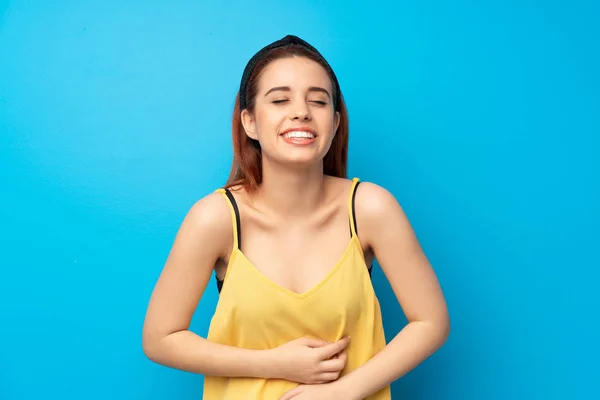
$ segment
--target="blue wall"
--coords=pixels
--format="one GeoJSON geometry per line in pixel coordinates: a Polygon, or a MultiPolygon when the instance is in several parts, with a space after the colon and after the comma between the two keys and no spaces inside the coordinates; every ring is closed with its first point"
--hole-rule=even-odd
{"type": "MultiPolygon", "coordinates": [[[[141,329],[147,302],[182,218],[191,204],[225,182],[231,157],[230,124],[233,99],[245,62],[261,46],[288,33],[298,34],[317,46],[333,64],[347,99],[351,120],[350,174],[387,186],[403,205],[444,286],[453,322],[451,337],[441,351],[393,386],[396,399],[589,399],[598,373],[598,296],[593,293],[598,281],[599,175],[600,7],[591,1],[520,1],[497,2],[425,1],[365,7],[348,1],[266,2],[250,6],[245,1],[206,6],[202,2],[130,1],[0,1],[0,345],[0,399],[199,399],[203,378],[150,363],[141,350],[141,329]]],[[[406,322],[380,270],[373,278],[383,305],[387,336],[392,337],[406,322]]],[[[194,317],[192,329],[204,336],[218,296],[212,284],[194,317]]]]}

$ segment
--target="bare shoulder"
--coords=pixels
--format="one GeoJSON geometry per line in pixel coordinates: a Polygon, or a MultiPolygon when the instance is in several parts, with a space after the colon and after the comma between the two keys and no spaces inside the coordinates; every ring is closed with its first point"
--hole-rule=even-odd
{"type": "MultiPolygon", "coordinates": [[[[356,207],[360,207],[362,211],[381,212],[387,207],[398,206],[398,203],[393,195],[383,187],[371,182],[365,181],[361,181],[355,197],[356,207]]],[[[335,188],[342,189],[339,191],[347,191],[347,189],[352,183],[351,179],[327,176],[327,178],[335,188]]]]}
{"type": "Polygon", "coordinates": [[[378,220],[384,218],[391,212],[397,213],[402,211],[401,207],[395,196],[385,188],[372,182],[361,182],[356,194],[355,200],[357,211],[369,219],[374,219],[378,220]]]}
{"type": "Polygon", "coordinates": [[[221,193],[217,192],[213,192],[198,200],[191,206],[186,216],[190,221],[199,226],[213,226],[214,224],[221,225],[218,223],[225,221],[230,221],[231,216],[229,206],[221,193]]]}
{"type": "Polygon", "coordinates": [[[198,200],[190,207],[181,225],[179,235],[192,245],[205,244],[210,244],[219,256],[227,255],[227,248],[231,246],[233,231],[231,210],[226,200],[222,194],[218,192],[213,192],[198,200]]]}
{"type": "Polygon", "coordinates": [[[387,189],[377,184],[370,182],[362,182],[357,190],[355,200],[355,212],[361,238],[370,248],[375,247],[376,242],[387,233],[392,234],[396,234],[400,231],[407,235],[412,235],[412,229],[403,209],[395,196],[387,189]]]}
{"type": "MultiPolygon", "coordinates": [[[[361,181],[354,198],[357,223],[370,223],[372,222],[376,224],[383,221],[390,216],[390,212],[395,213],[402,212],[400,205],[393,194],[383,187],[374,183],[366,181],[361,181]]],[[[343,193],[347,197],[347,191],[353,180],[349,179],[329,176],[328,178],[334,188],[336,193],[343,193]]]]}

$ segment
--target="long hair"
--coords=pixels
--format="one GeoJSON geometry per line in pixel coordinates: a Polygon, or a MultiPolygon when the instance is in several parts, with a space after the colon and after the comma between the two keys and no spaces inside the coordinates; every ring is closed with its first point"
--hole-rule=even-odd
{"type": "MultiPolygon", "coordinates": [[[[262,182],[262,154],[259,142],[247,136],[241,120],[240,93],[236,95],[232,121],[233,162],[225,188],[242,185],[247,192],[255,191],[262,182]]],[[[340,115],[340,119],[338,128],[329,150],[323,160],[323,166],[324,174],[337,177],[346,178],[347,172],[347,158],[349,135],[348,113],[340,88],[337,109],[340,115]]],[[[262,70],[271,62],[277,59],[295,56],[302,56],[313,60],[325,67],[323,59],[310,51],[301,47],[292,45],[275,49],[257,63],[248,82],[246,101],[248,111],[253,112],[258,88],[258,83],[262,70]]]]}

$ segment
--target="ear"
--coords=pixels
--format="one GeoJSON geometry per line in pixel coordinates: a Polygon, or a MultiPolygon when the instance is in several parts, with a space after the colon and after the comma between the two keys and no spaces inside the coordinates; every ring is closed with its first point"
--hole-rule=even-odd
{"type": "Polygon", "coordinates": [[[334,117],[334,137],[335,135],[336,134],[340,123],[341,117],[340,113],[337,111],[336,110],[334,117]]]}
{"type": "Polygon", "coordinates": [[[256,127],[255,120],[251,113],[246,109],[244,109],[241,113],[241,121],[244,128],[247,136],[251,138],[251,139],[258,140],[255,127],[256,127]]]}

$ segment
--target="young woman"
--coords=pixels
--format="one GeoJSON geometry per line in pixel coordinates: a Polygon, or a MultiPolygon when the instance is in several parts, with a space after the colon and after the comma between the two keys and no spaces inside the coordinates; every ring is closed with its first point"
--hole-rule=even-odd
{"type": "Polygon", "coordinates": [[[296,36],[288,36],[261,49],[246,65],[233,115],[234,161],[228,185],[193,204],[183,222],[150,300],[143,331],[143,349],[152,361],[175,368],[205,375],[204,400],[267,399],[293,400],[345,399],[390,399],[390,383],[414,368],[442,345],[449,332],[448,312],[438,281],[399,204],[389,192],[376,184],[346,179],[348,136],[348,117],[338,81],[330,66],[316,49],[296,36]],[[386,346],[378,300],[370,281],[371,265],[376,257],[410,323],[386,346]],[[206,340],[188,330],[192,315],[214,271],[220,296],[206,340]]]}

